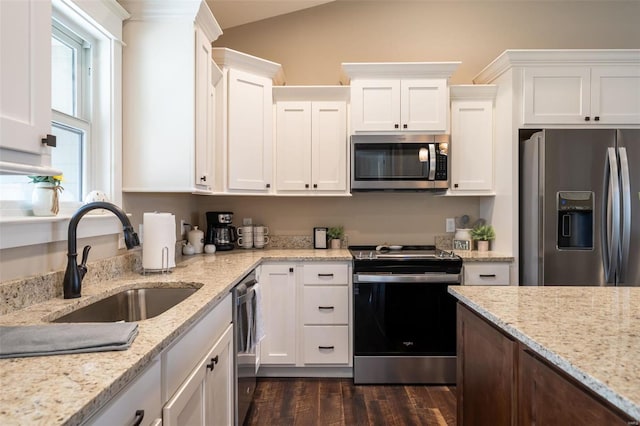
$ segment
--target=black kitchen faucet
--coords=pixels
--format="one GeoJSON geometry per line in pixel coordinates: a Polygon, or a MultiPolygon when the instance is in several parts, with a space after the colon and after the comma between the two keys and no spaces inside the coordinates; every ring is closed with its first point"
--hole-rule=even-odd
{"type": "Polygon", "coordinates": [[[84,205],[77,210],[72,217],[69,223],[68,234],[68,261],[66,270],[63,281],[63,290],[65,299],[77,298],[81,296],[81,286],[82,280],[87,271],[86,263],[91,245],[84,246],[81,264],[77,265],[77,238],[76,234],[78,224],[81,218],[88,212],[95,209],[105,209],[110,211],[118,217],[123,225],[124,238],[127,249],[131,249],[140,245],[138,237],[124,211],[114,204],[106,202],[93,202],[84,205]]]}

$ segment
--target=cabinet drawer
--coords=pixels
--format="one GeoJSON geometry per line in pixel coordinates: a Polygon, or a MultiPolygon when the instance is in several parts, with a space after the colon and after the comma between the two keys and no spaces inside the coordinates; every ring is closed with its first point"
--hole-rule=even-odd
{"type": "Polygon", "coordinates": [[[485,263],[480,263],[464,264],[464,285],[510,285],[510,263],[494,262],[487,262],[485,263]]]}
{"type": "Polygon", "coordinates": [[[305,326],[303,343],[304,347],[303,362],[306,364],[349,364],[348,337],[348,326],[305,326]]]}
{"type": "Polygon", "coordinates": [[[163,361],[166,377],[163,390],[163,402],[167,401],[184,381],[189,373],[196,365],[210,348],[211,343],[216,341],[224,332],[232,321],[232,308],[231,293],[217,305],[212,311],[207,314],[190,329],[185,332],[183,336],[163,354],[163,361]]]}
{"type": "Polygon", "coordinates": [[[348,265],[344,264],[327,263],[310,264],[305,264],[303,268],[303,284],[308,285],[344,285],[348,284],[348,265]]]}
{"type": "Polygon", "coordinates": [[[349,301],[348,286],[305,286],[303,292],[303,320],[305,325],[316,324],[348,324],[348,309],[349,301]]]}
{"type": "Polygon", "coordinates": [[[133,424],[138,414],[144,416],[140,424],[144,426],[153,424],[161,415],[161,395],[160,391],[161,375],[161,367],[159,359],[154,359],[151,363],[145,370],[121,391],[103,408],[86,422],[85,425],[102,425],[109,426],[119,424],[133,424]],[[139,413],[141,409],[144,413],[139,413]]]}

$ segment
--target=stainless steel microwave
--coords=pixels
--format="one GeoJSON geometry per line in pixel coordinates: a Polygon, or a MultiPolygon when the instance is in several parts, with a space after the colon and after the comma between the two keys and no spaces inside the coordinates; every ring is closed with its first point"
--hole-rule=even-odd
{"type": "Polygon", "coordinates": [[[351,191],[398,190],[431,190],[435,189],[444,190],[449,187],[449,135],[425,135],[409,134],[405,135],[351,135],[351,191]]]}

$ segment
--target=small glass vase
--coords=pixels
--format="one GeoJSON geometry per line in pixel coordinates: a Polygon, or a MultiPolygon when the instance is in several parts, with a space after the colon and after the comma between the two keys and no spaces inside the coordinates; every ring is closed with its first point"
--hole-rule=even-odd
{"type": "Polygon", "coordinates": [[[32,193],[32,208],[34,216],[56,216],[59,211],[59,190],[54,184],[46,182],[39,182],[34,184],[35,186],[32,193]]]}

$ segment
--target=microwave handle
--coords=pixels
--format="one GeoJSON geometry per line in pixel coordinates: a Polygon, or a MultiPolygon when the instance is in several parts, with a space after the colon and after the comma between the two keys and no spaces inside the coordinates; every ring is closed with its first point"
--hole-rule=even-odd
{"type": "Polygon", "coordinates": [[[431,143],[429,145],[428,143],[429,151],[429,169],[428,180],[431,181],[435,180],[436,166],[436,153],[435,144],[431,143]]]}

